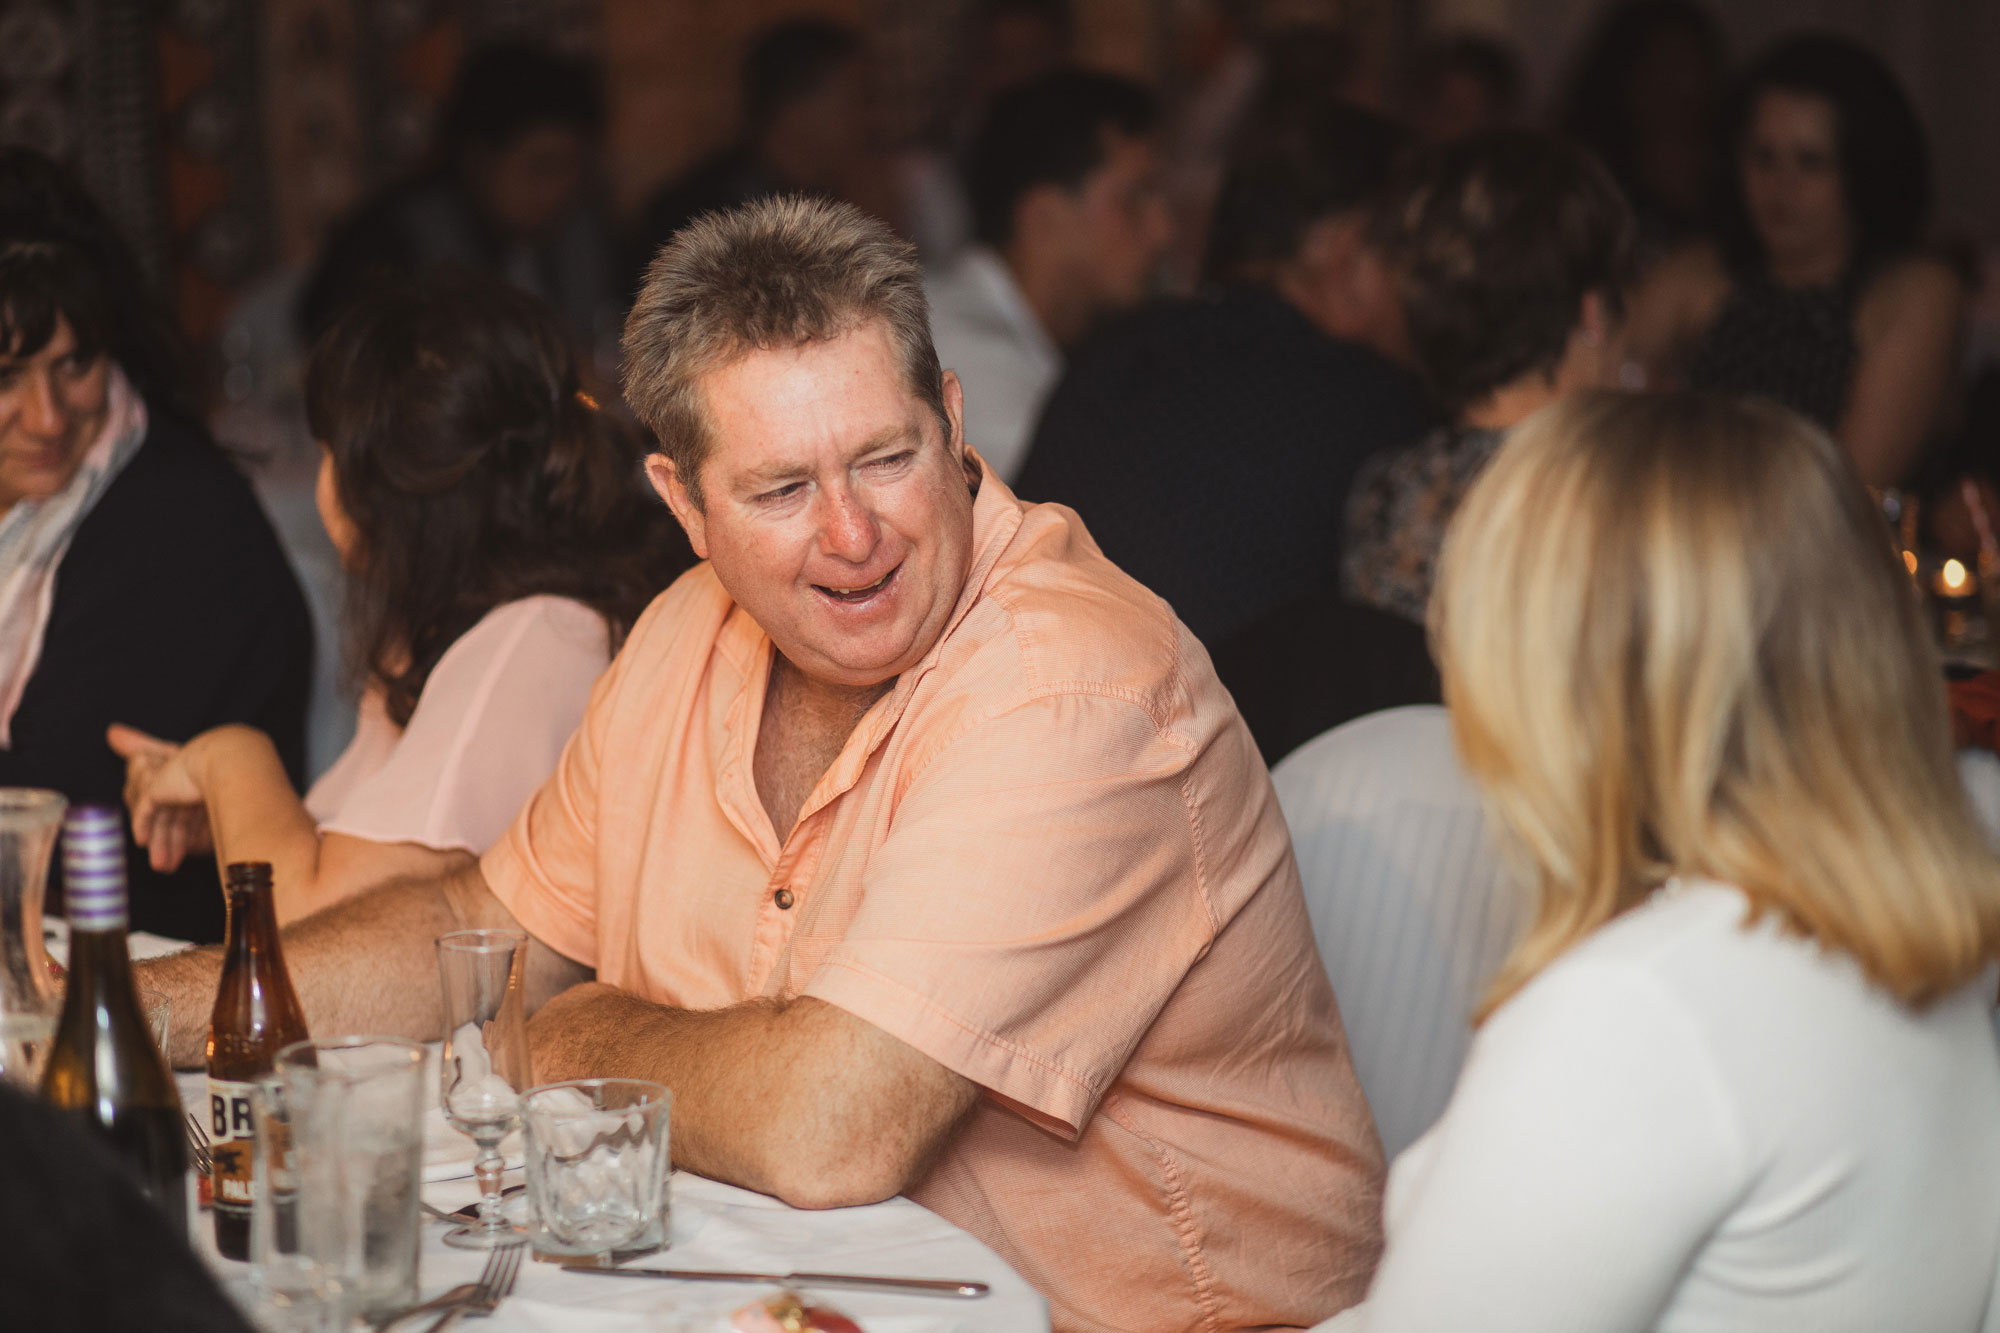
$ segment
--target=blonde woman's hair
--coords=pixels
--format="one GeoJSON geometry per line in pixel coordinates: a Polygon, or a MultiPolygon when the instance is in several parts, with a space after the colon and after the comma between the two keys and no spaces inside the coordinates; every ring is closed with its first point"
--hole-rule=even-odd
{"type": "Polygon", "coordinates": [[[1968,982],[2000,947],[2000,861],[1989,851],[1954,768],[1940,664],[1882,519],[1833,441],[1779,406],[1704,396],[1585,393],[1548,408],[1516,429],[1468,496],[1444,545],[1430,625],[1460,757],[1526,858],[1538,899],[1530,926],[1495,978],[1478,1015],[1482,1019],[1562,953],[1674,875],[1706,877],[1741,887],[1754,910],[1855,959],[1873,981],[1902,1002],[1919,1006],[1968,982]]]}

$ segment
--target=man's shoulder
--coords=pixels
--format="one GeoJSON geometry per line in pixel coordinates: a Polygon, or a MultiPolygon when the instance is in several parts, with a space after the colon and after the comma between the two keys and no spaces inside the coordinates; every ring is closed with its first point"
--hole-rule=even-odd
{"type": "Polygon", "coordinates": [[[619,656],[659,658],[679,646],[690,646],[695,640],[709,647],[734,604],[708,561],[701,561],[680,575],[648,604],[629,632],[619,656]]]}
{"type": "Polygon", "coordinates": [[[1075,512],[1056,504],[1027,506],[1020,526],[987,574],[979,595],[945,655],[1001,703],[1062,694],[1127,699],[1156,707],[1183,688],[1185,631],[1166,602],[1124,573],[1101,553],[1075,512]]]}

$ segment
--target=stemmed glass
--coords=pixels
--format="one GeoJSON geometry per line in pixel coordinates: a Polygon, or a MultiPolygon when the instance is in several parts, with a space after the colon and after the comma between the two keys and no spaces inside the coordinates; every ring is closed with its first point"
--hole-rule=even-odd
{"type": "Polygon", "coordinates": [[[522,1238],[503,1217],[501,1182],[505,1162],[499,1145],[519,1124],[519,1093],[531,1085],[523,990],[527,936],[513,931],[467,930],[444,934],[436,940],[442,992],[444,1031],[441,1067],[441,1101],[448,1124],[472,1138],[479,1150],[474,1165],[481,1196],[478,1219],[446,1233],[443,1241],[458,1248],[486,1249],[518,1242],[522,1238]]]}

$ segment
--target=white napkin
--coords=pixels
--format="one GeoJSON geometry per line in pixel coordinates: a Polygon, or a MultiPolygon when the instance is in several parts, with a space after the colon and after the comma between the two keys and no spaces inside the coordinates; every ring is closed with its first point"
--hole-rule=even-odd
{"type": "MultiPolygon", "coordinates": [[[[691,1286],[651,1283],[664,1289],[646,1296],[634,1292],[633,1301],[620,1309],[555,1303],[518,1297],[507,1300],[501,1312],[510,1327],[539,1333],[691,1333],[732,1333],[731,1314],[761,1295],[742,1295],[742,1288],[726,1299],[712,1290],[697,1293],[691,1286]]],[[[935,1315],[871,1315],[857,1319],[867,1333],[964,1333],[969,1326],[957,1316],[941,1311],[935,1315]]],[[[814,1294],[814,1299],[844,1310],[838,1296],[814,1294]]]]}

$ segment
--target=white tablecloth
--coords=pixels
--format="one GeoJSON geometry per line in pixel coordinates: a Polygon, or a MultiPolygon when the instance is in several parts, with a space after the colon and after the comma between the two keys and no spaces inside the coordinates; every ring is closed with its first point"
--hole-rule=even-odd
{"type": "MultiPolygon", "coordinates": [[[[822,1211],[799,1211],[767,1197],[679,1171],[672,1178],[672,1248],[634,1262],[640,1265],[745,1271],[811,1271],[977,1280],[990,1284],[991,1293],[977,1301],[832,1289],[815,1295],[854,1317],[870,1333],[1047,1333],[1047,1304],[993,1252],[967,1233],[913,1202],[900,1198],[864,1207],[822,1211]]],[[[725,1328],[727,1312],[770,1290],[768,1286],[616,1279],[568,1272],[551,1263],[523,1263],[514,1294],[491,1319],[472,1326],[486,1333],[698,1333],[725,1328]]],[[[418,1281],[425,1297],[478,1277],[486,1256],[442,1244],[444,1224],[425,1220],[418,1281]]],[[[425,1201],[449,1211],[477,1199],[466,1142],[467,1177],[425,1185],[425,1201]]],[[[211,1218],[203,1213],[192,1227],[204,1256],[225,1279],[240,1279],[246,1267],[215,1255],[211,1218]]],[[[198,1073],[180,1074],[183,1099],[191,1107],[206,1105],[205,1079],[198,1073]]]]}

